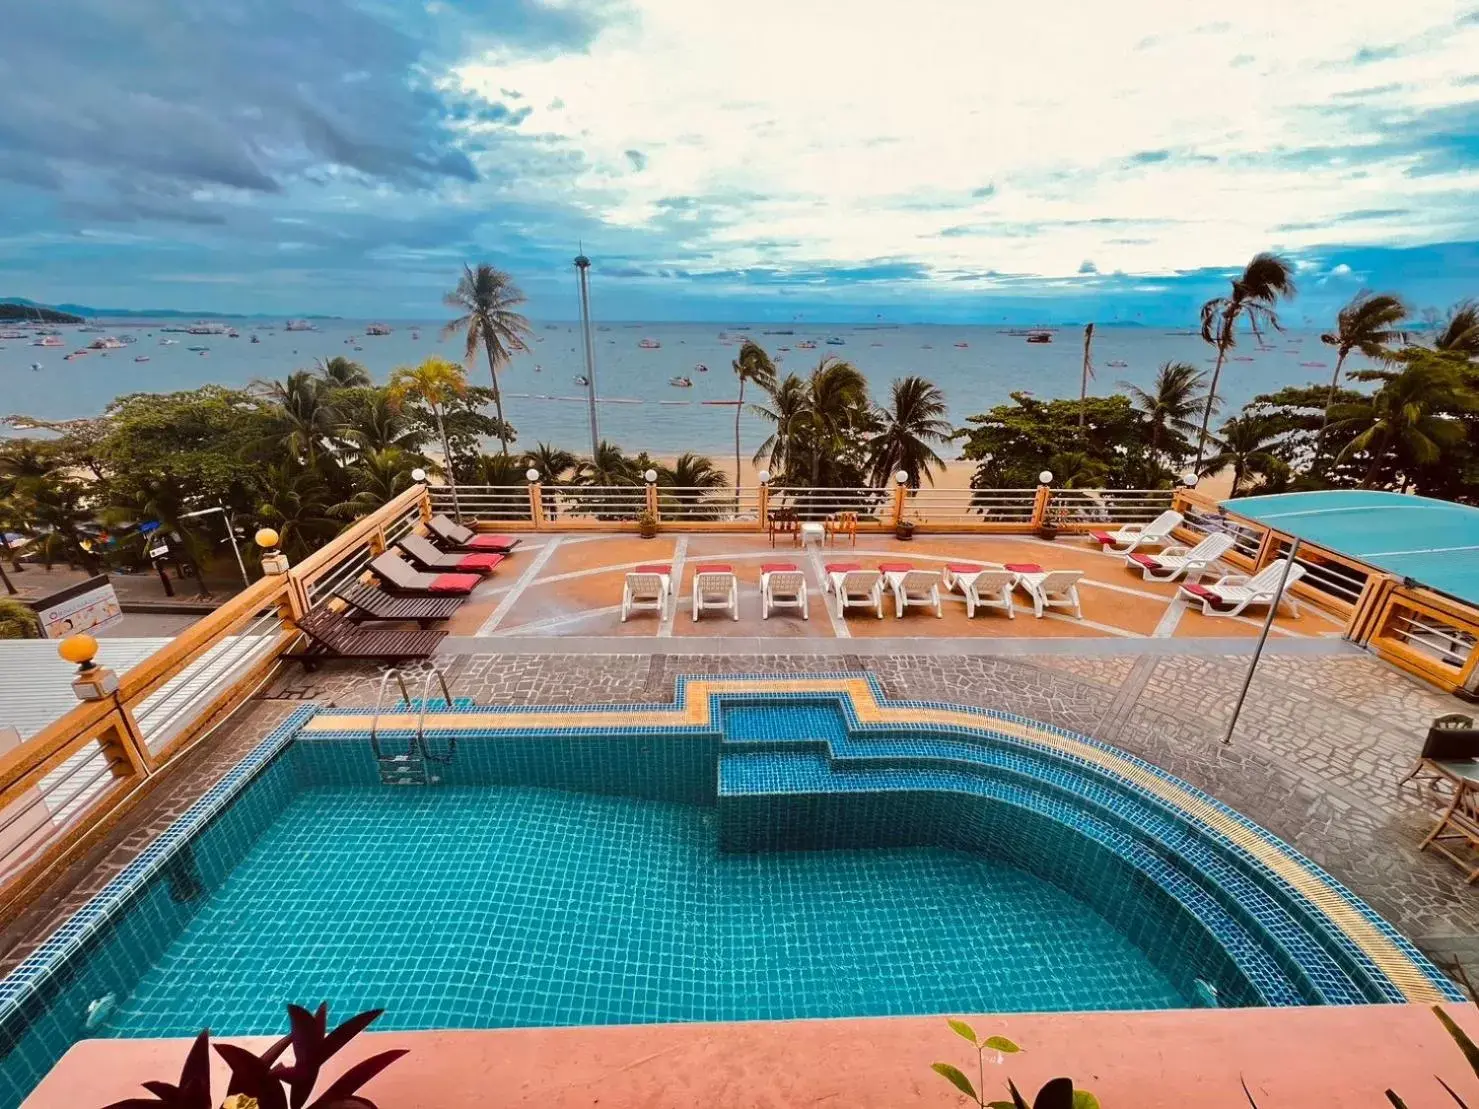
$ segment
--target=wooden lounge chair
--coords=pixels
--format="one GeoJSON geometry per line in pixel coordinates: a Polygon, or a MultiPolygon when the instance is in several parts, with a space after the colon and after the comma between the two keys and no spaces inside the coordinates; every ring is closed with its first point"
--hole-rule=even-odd
{"type": "Polygon", "coordinates": [[[447,619],[462,605],[462,598],[457,596],[397,596],[387,593],[373,585],[360,583],[334,594],[346,604],[345,616],[357,623],[368,621],[414,621],[424,628],[435,622],[447,619]]]}
{"type": "Polygon", "coordinates": [[[1083,570],[1046,570],[1038,564],[1006,564],[1005,569],[1016,574],[1016,584],[1022,588],[1033,602],[1034,613],[1037,618],[1043,618],[1045,608],[1058,607],[1071,609],[1075,618],[1083,619],[1076,583],[1083,577],[1083,570]]]}
{"type": "Polygon", "coordinates": [[[672,569],[670,564],[648,564],[626,574],[621,607],[621,622],[626,622],[633,611],[657,611],[660,620],[666,617],[667,605],[672,592],[671,575],[672,569]]]}
{"type": "Polygon", "coordinates": [[[445,515],[435,515],[427,523],[427,527],[433,538],[447,549],[472,552],[508,554],[520,541],[517,537],[479,533],[457,524],[445,515]]]}
{"type": "Polygon", "coordinates": [[[896,618],[902,618],[909,606],[933,608],[937,619],[943,616],[939,590],[940,574],[936,571],[911,569],[902,573],[889,576],[888,581],[895,598],[896,618]]]}
{"type": "Polygon", "coordinates": [[[1210,585],[1191,583],[1183,584],[1178,591],[1177,598],[1201,604],[1203,615],[1237,616],[1250,606],[1288,603],[1293,615],[1298,616],[1298,605],[1288,589],[1306,573],[1303,567],[1296,563],[1290,567],[1284,593],[1279,593],[1279,581],[1287,560],[1279,559],[1270,563],[1253,576],[1239,575],[1226,575],[1210,585]]]}
{"type": "Polygon", "coordinates": [[[738,603],[738,584],[732,566],[725,564],[699,565],[694,574],[692,593],[692,619],[696,622],[704,610],[728,610],[735,621],[739,620],[738,603]]]}
{"type": "Polygon", "coordinates": [[[466,596],[482,581],[480,575],[469,573],[426,573],[417,570],[392,551],[386,551],[369,562],[369,569],[382,583],[387,592],[404,595],[453,595],[466,596]]]}
{"type": "Polygon", "coordinates": [[[763,619],[768,619],[772,609],[784,607],[799,609],[804,620],[809,620],[809,608],[807,584],[805,576],[794,563],[771,563],[761,565],[760,588],[763,619]]]}
{"type": "Polygon", "coordinates": [[[1187,582],[1195,582],[1220,558],[1233,546],[1233,538],[1225,533],[1215,532],[1207,535],[1193,547],[1171,546],[1154,555],[1139,553],[1127,553],[1125,565],[1132,569],[1140,569],[1145,580],[1171,582],[1184,575],[1187,582]]]}
{"type": "Polygon", "coordinates": [[[961,563],[946,565],[941,583],[946,592],[959,589],[965,599],[968,618],[973,618],[977,608],[998,608],[1004,610],[1010,619],[1014,619],[1015,612],[1011,594],[1016,580],[1016,574],[997,566],[989,567],[961,563]]]}
{"type": "Polygon", "coordinates": [[[1148,524],[1127,524],[1114,531],[1094,531],[1089,534],[1107,552],[1128,553],[1142,546],[1166,544],[1177,526],[1183,522],[1183,514],[1167,509],[1148,524]]]}
{"type": "Polygon", "coordinates": [[[844,617],[848,607],[872,607],[878,619],[883,619],[883,575],[875,570],[865,570],[855,565],[850,569],[842,568],[849,564],[834,564],[827,567],[829,586],[836,596],[838,617],[844,617]]]}
{"type": "Polygon", "coordinates": [[[419,566],[426,571],[455,572],[467,572],[490,575],[507,556],[495,553],[480,553],[442,552],[423,536],[411,534],[403,537],[397,545],[419,566]]]}
{"type": "Polygon", "coordinates": [[[306,669],[312,669],[323,661],[341,659],[372,660],[390,663],[424,659],[431,655],[447,633],[439,630],[422,630],[366,629],[358,627],[343,614],[321,609],[306,613],[295,625],[310,641],[306,649],[283,654],[283,658],[300,661],[306,669]]]}

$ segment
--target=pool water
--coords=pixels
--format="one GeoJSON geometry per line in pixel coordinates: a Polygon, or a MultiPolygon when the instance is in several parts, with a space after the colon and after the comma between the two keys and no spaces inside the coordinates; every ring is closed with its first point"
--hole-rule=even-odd
{"type": "Polygon", "coordinates": [[[1046,881],[978,854],[919,848],[725,854],[718,850],[713,807],[525,787],[375,788],[313,787],[297,793],[124,998],[102,1033],[131,1036],[190,1035],[206,1024],[223,1034],[278,1032],[284,1001],[328,1001],[338,1014],[384,1006],[384,1028],[484,1027],[915,1014],[943,1012],[1163,1008],[1189,1003],[1141,952],[1086,905],[1046,881]]]}

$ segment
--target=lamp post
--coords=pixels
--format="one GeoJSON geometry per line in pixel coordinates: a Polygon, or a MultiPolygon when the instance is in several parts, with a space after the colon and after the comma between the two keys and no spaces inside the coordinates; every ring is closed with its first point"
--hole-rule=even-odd
{"type": "Polygon", "coordinates": [[[221,513],[225,521],[227,533],[243,579],[244,585],[249,587],[251,583],[245,567],[241,552],[234,533],[234,523],[231,515],[224,506],[219,505],[213,507],[182,514],[179,519],[188,519],[208,515],[214,513],[221,513]]]}
{"type": "Polygon", "coordinates": [[[594,358],[594,350],[590,318],[588,279],[590,261],[582,252],[573,260],[577,273],[585,358],[592,459],[593,464],[598,457],[599,435],[596,399],[596,376],[594,358]]]}

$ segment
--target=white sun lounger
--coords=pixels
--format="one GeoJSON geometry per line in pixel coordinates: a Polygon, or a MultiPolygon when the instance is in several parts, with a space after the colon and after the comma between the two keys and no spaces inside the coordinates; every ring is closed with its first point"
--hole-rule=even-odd
{"type": "Polygon", "coordinates": [[[911,569],[905,572],[887,574],[887,580],[895,598],[896,618],[902,618],[908,606],[933,608],[938,619],[943,617],[939,590],[940,573],[933,571],[911,569]]]}
{"type": "Polygon", "coordinates": [[[761,566],[760,587],[763,619],[768,619],[772,610],[783,607],[799,609],[804,620],[809,620],[809,606],[806,576],[793,563],[778,563],[761,566]]]}
{"type": "Polygon", "coordinates": [[[1280,559],[1270,563],[1253,576],[1239,575],[1226,575],[1210,585],[1185,584],[1178,590],[1177,597],[1193,603],[1200,603],[1204,614],[1210,616],[1236,616],[1252,605],[1267,605],[1287,602],[1293,615],[1298,616],[1298,605],[1288,589],[1305,574],[1305,569],[1297,563],[1291,566],[1282,596],[1278,594],[1279,583],[1286,560],[1280,559]]]}
{"type": "Polygon", "coordinates": [[[1225,533],[1215,532],[1207,535],[1193,547],[1171,546],[1153,555],[1132,553],[1126,555],[1125,565],[1132,569],[1141,569],[1144,580],[1170,582],[1184,575],[1186,581],[1195,582],[1220,558],[1233,546],[1233,538],[1225,533]]]}
{"type": "Polygon", "coordinates": [[[1143,546],[1166,544],[1177,526],[1183,522],[1182,513],[1167,509],[1148,524],[1127,524],[1114,531],[1096,531],[1089,533],[1094,541],[1100,544],[1103,551],[1116,553],[1129,553],[1143,546]]]}
{"type": "Polygon", "coordinates": [[[1019,572],[1016,576],[1016,583],[1022,587],[1033,603],[1036,618],[1043,618],[1045,607],[1059,607],[1071,609],[1075,618],[1083,619],[1076,583],[1083,577],[1083,570],[1052,570],[1039,572],[1019,572]]]}
{"type": "Polygon", "coordinates": [[[699,565],[694,574],[692,594],[692,619],[696,622],[704,610],[728,610],[735,621],[739,621],[738,602],[738,581],[730,565],[699,565]]]}
{"type": "Polygon", "coordinates": [[[883,581],[881,573],[875,570],[834,570],[828,572],[828,586],[836,596],[838,617],[845,617],[845,610],[849,607],[870,607],[874,609],[878,619],[883,619],[883,581]]]}
{"type": "Polygon", "coordinates": [[[621,622],[626,622],[633,611],[656,611],[660,619],[665,618],[672,589],[671,578],[671,566],[664,564],[652,564],[626,574],[621,609],[621,622]]]}
{"type": "Polygon", "coordinates": [[[1013,620],[1015,615],[1011,594],[1016,575],[997,566],[979,566],[971,564],[947,564],[942,575],[942,586],[947,591],[959,590],[965,598],[968,618],[972,618],[977,608],[1001,608],[1013,620]]]}

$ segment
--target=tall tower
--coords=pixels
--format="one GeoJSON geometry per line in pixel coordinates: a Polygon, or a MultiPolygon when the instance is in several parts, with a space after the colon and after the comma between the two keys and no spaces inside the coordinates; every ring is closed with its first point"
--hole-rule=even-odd
{"type": "Polygon", "coordinates": [[[582,252],[573,260],[577,272],[582,328],[583,332],[591,441],[591,459],[595,461],[600,441],[599,436],[596,397],[596,376],[589,301],[588,271],[592,262],[582,252]]]}

